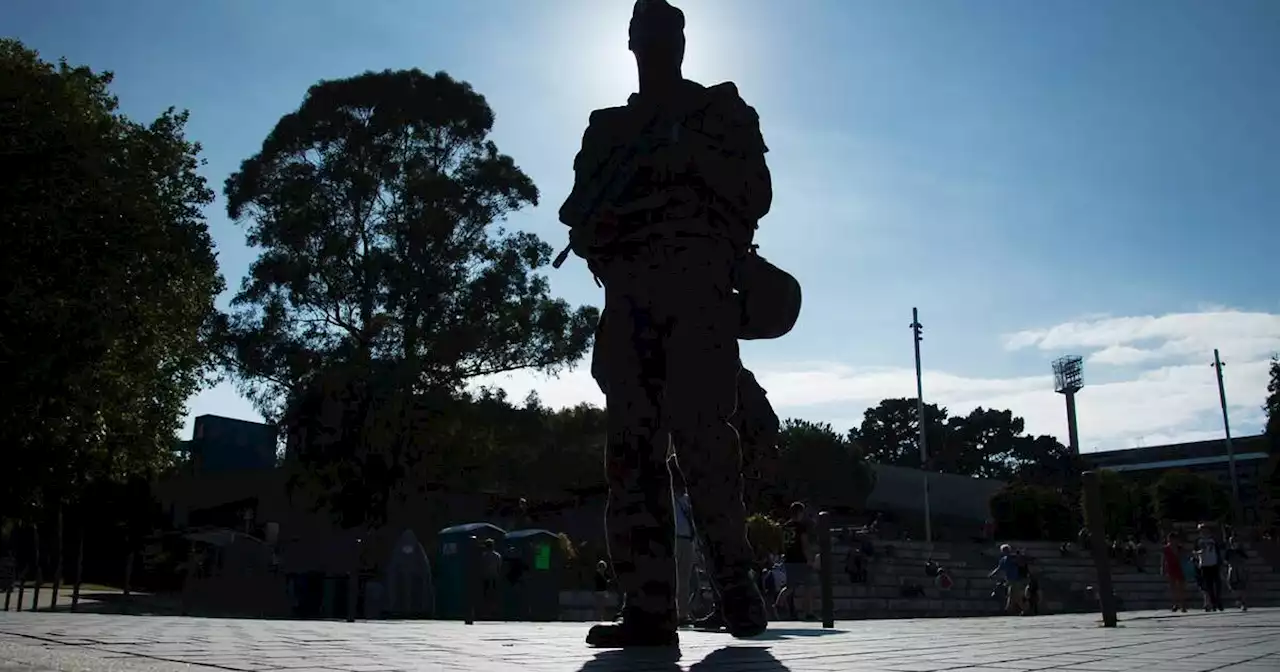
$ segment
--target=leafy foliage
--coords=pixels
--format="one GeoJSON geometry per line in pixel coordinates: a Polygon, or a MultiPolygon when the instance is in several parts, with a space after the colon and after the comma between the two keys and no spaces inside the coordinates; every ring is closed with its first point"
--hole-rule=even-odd
{"type": "Polygon", "coordinates": [[[789,419],[784,422],[779,440],[779,463],[778,468],[780,492],[774,504],[785,507],[788,502],[800,500],[831,508],[861,510],[874,485],[874,473],[866,462],[859,447],[837,432],[828,424],[789,419]]]}
{"type": "MultiPolygon", "coordinates": [[[[1147,489],[1139,483],[1128,480],[1114,471],[1100,470],[1098,474],[1103,512],[1103,526],[1109,538],[1118,538],[1151,532],[1151,505],[1147,489]]],[[[1086,508],[1085,525],[1090,524],[1086,508]]]]}
{"type": "Polygon", "coordinates": [[[1217,480],[1183,470],[1173,470],[1165,473],[1151,486],[1150,493],[1155,516],[1160,520],[1174,522],[1216,521],[1226,517],[1230,512],[1230,497],[1228,489],[1217,480]]]}
{"type": "MultiPolygon", "coordinates": [[[[979,408],[964,416],[949,416],[947,409],[925,403],[926,429],[930,470],[986,478],[1009,480],[1015,479],[1057,487],[1075,487],[1078,469],[1069,449],[1050,436],[1029,436],[1024,433],[1024,421],[1010,412],[979,408]]],[[[849,432],[850,439],[863,446],[870,461],[901,467],[920,468],[917,402],[913,399],[898,398],[883,400],[880,404],[865,411],[863,423],[849,432]]]]}
{"type": "Polygon", "coordinates": [[[1267,387],[1267,396],[1263,408],[1266,419],[1265,433],[1268,438],[1269,450],[1274,455],[1280,454],[1280,355],[1273,355],[1269,369],[1269,379],[1267,387]]]}
{"type": "Polygon", "coordinates": [[[553,249],[531,234],[508,232],[496,225],[507,215],[539,200],[535,184],[488,139],[495,117],[482,95],[445,74],[409,70],[372,73],[312,85],[299,109],[281,118],[256,154],[225,182],[229,216],[247,222],[247,243],[263,250],[233,301],[236,312],[228,327],[235,375],[265,416],[277,417],[291,394],[303,388],[312,374],[338,362],[395,361],[399,386],[457,392],[468,379],[527,367],[556,371],[579,359],[590,340],[597,314],[591,307],[572,310],[565,302],[549,298],[547,280],[533,272],[549,263],[553,249]]]}
{"type": "Polygon", "coordinates": [[[535,273],[550,262],[552,248],[531,234],[507,232],[497,224],[509,214],[539,200],[532,181],[488,139],[495,117],[482,95],[445,74],[408,70],[375,72],[313,85],[298,110],[282,117],[253,157],[225,182],[228,215],[247,224],[247,243],[263,250],[233,300],[234,314],[224,324],[231,370],[245,392],[267,418],[287,417],[298,485],[310,487],[318,505],[333,507],[346,524],[379,523],[393,498],[404,496],[410,474],[423,486],[446,479],[459,487],[476,488],[487,482],[497,426],[473,421],[496,411],[484,396],[474,399],[463,391],[468,380],[527,367],[556,372],[581,358],[599,315],[593,307],[575,309],[550,298],[546,278],[535,273]]]}
{"type": "Polygon", "coordinates": [[[997,534],[1002,538],[1024,540],[1064,540],[1072,538],[1075,531],[1073,512],[1063,492],[1050,488],[1015,483],[1004,487],[991,498],[990,507],[997,534]]]}
{"type": "Polygon", "coordinates": [[[52,65],[14,39],[0,39],[0,126],[7,177],[0,184],[0,370],[9,393],[0,418],[0,439],[7,451],[0,510],[19,515],[69,500],[93,479],[125,480],[132,475],[153,473],[168,465],[186,401],[206,380],[213,363],[209,339],[215,318],[214,299],[224,287],[201,209],[214,198],[200,173],[199,145],[183,137],[188,115],[170,108],[146,125],[119,113],[117,100],[108,90],[113,76],[63,62],[52,65]]]}
{"type": "Polygon", "coordinates": [[[770,554],[780,554],[783,549],[783,531],[779,522],[763,514],[753,514],[747,518],[747,534],[753,550],[759,560],[767,559],[770,554]]]}

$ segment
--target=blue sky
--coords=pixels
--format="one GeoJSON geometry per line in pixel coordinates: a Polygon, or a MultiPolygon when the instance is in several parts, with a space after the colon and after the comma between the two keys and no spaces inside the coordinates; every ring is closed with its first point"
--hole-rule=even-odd
{"type": "MultiPolygon", "coordinates": [[[[978,404],[1012,407],[1034,430],[1065,436],[1061,407],[1047,379],[1049,359],[1068,352],[1085,355],[1088,387],[1081,395],[1080,428],[1085,449],[1221,435],[1210,358],[1222,347],[1237,434],[1258,431],[1267,357],[1280,347],[1280,300],[1275,291],[1275,252],[1280,244],[1280,3],[1261,1],[1130,0],[1108,3],[1040,1],[685,0],[689,46],[686,75],[707,84],[731,79],[761,114],[775,185],[775,206],[758,234],[764,255],[798,275],[805,288],[805,312],[792,335],[743,350],[783,413],[850,426],[880,397],[913,394],[910,309],[918,305],[924,325],[925,396],[961,413],[978,404]]],[[[634,68],[626,48],[627,0],[308,1],[128,2],[10,0],[0,28],[45,55],[114,71],[124,112],[145,119],[172,105],[192,111],[189,135],[204,144],[205,174],[216,189],[315,81],[388,68],[445,70],[483,92],[497,113],[495,139],[540,185],[543,204],[512,217],[511,226],[536,232],[558,247],[566,235],[553,214],[571,184],[571,163],[590,109],[621,103],[634,86],[634,68]]],[[[252,257],[220,197],[208,216],[228,286],[236,287],[252,257]]],[[[551,404],[599,399],[584,371],[552,380],[526,374],[497,381],[516,393],[535,388],[551,404]]],[[[579,262],[551,273],[553,291],[574,303],[599,302],[599,292],[579,262]]],[[[227,385],[194,398],[191,411],[254,418],[253,410],[227,385]]]]}

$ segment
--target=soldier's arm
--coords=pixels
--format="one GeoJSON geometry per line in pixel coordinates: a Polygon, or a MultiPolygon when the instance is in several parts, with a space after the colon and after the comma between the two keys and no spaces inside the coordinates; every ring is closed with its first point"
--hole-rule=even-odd
{"type": "Polygon", "coordinates": [[[590,194],[601,165],[608,154],[607,139],[602,128],[603,110],[596,110],[591,113],[588,124],[583,136],[582,145],[574,160],[574,182],[571,192],[559,210],[559,220],[567,226],[574,227],[580,225],[589,205],[590,194]]]}
{"type": "Polygon", "coordinates": [[[755,221],[765,216],[771,207],[772,195],[771,177],[765,158],[768,150],[761,133],[758,113],[743,100],[732,83],[725,83],[711,88],[712,101],[707,110],[707,130],[721,141],[713,145],[701,145],[696,148],[694,160],[700,175],[707,186],[741,213],[746,220],[755,221]]]}

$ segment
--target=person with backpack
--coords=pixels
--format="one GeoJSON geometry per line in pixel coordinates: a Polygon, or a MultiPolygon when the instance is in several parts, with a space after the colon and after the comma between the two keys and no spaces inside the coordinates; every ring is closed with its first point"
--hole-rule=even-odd
{"type": "Polygon", "coordinates": [[[504,564],[504,560],[501,554],[496,550],[493,539],[485,539],[482,545],[481,564],[483,613],[488,616],[496,614],[499,607],[499,578],[501,577],[504,564]]]}
{"type": "Polygon", "coordinates": [[[815,558],[815,541],[813,537],[813,526],[807,516],[806,506],[801,502],[795,502],[790,507],[791,518],[783,524],[783,558],[786,575],[786,584],[776,599],[774,605],[775,610],[780,609],[783,603],[787,603],[793,619],[797,616],[796,597],[800,597],[800,615],[807,619],[813,619],[813,588],[811,581],[813,574],[811,563],[815,558]]]}
{"type": "Polygon", "coordinates": [[[1000,548],[1001,557],[996,567],[989,576],[993,578],[1001,574],[1006,588],[1006,609],[1011,613],[1024,614],[1023,597],[1025,587],[1018,560],[1015,556],[1012,547],[1008,544],[1002,544],[1000,548]]]}
{"type": "Polygon", "coordinates": [[[698,587],[695,564],[696,552],[696,540],[693,523],[691,506],[687,490],[676,457],[673,453],[667,460],[672,479],[672,493],[675,518],[675,542],[676,576],[675,586],[677,619],[679,624],[686,625],[691,623],[690,605],[698,587]]]}
{"type": "Polygon", "coordinates": [[[1221,594],[1222,584],[1221,568],[1222,564],[1222,548],[1210,529],[1202,522],[1198,527],[1199,536],[1194,551],[1202,582],[1202,589],[1206,599],[1205,611],[1223,611],[1221,594]]]}
{"type": "Polygon", "coordinates": [[[1248,578],[1246,563],[1248,556],[1243,546],[1237,539],[1233,533],[1227,543],[1226,549],[1224,554],[1228,569],[1228,575],[1227,583],[1237,603],[1238,608],[1242,611],[1247,611],[1246,591],[1248,578]]]}

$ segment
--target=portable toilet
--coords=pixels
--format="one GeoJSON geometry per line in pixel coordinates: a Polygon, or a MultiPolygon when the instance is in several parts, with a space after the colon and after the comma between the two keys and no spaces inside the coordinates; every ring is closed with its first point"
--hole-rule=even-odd
{"type": "Polygon", "coordinates": [[[479,599],[480,569],[479,564],[481,547],[486,539],[494,540],[496,546],[502,545],[506,533],[503,529],[489,523],[479,522],[446,527],[438,532],[439,550],[434,572],[437,614],[440,619],[463,619],[467,616],[469,599],[479,599]],[[468,591],[477,591],[475,596],[468,595],[468,591]]]}
{"type": "Polygon", "coordinates": [[[512,598],[508,602],[507,617],[515,620],[548,621],[558,620],[560,615],[559,595],[565,559],[560,536],[545,529],[526,529],[509,532],[505,535],[505,544],[510,557],[518,560],[522,569],[518,581],[511,585],[512,598]]]}

